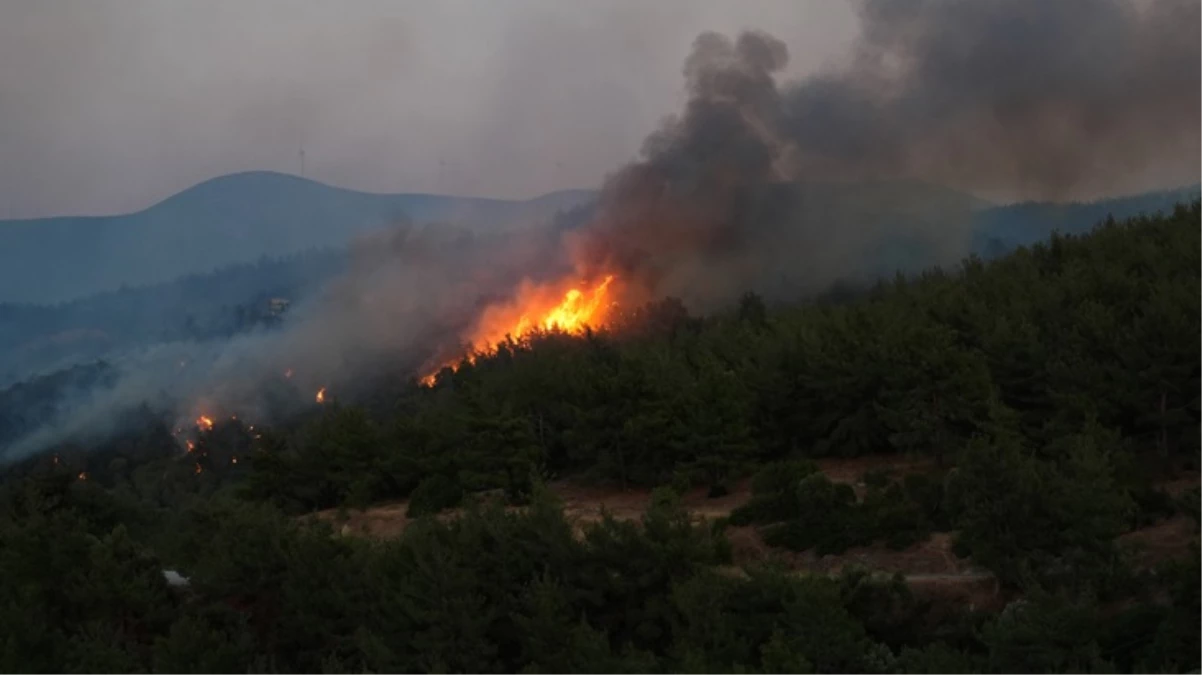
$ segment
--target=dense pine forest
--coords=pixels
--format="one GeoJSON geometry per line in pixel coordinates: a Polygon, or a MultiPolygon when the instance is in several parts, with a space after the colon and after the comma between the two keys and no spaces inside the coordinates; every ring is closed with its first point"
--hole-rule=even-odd
{"type": "MultiPolygon", "coordinates": [[[[727,313],[697,317],[672,298],[629,311],[609,327],[581,336],[547,333],[512,341],[423,387],[412,377],[389,373],[352,400],[336,393],[271,426],[223,416],[185,454],[172,430],[147,411],[130,413],[130,432],[93,448],[70,444],[6,469],[0,491],[0,671],[331,672],[1198,672],[1200,664],[1199,470],[1202,207],[1196,201],[1167,214],[1100,223],[1089,235],[1060,236],[987,262],[971,257],[956,270],[936,270],[794,305],[770,306],[751,293],[727,313]],[[937,535],[951,536],[956,554],[992,575],[998,606],[960,603],[916,593],[905,579],[847,565],[836,574],[803,573],[780,562],[790,554],[838,555],[859,546],[904,550],[937,535]],[[571,522],[551,486],[567,482],[615,490],[654,489],[652,504],[640,521],[571,522]],[[338,515],[400,501],[414,520],[398,538],[349,536],[337,527],[338,515]],[[1149,559],[1124,543],[1123,535],[1173,519],[1191,519],[1187,554],[1149,559]],[[867,471],[856,490],[819,470],[830,458],[911,459],[920,472],[867,471]],[[697,520],[682,506],[681,495],[699,489],[717,500],[750,478],[750,498],[724,518],[697,520]],[[752,528],[774,554],[745,565],[732,557],[730,528],[752,528]]],[[[313,396],[281,388],[278,397],[313,396]]]]}

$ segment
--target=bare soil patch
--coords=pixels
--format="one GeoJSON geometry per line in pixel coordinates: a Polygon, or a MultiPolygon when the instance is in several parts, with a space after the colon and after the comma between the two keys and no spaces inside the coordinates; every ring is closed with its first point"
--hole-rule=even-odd
{"type": "Polygon", "coordinates": [[[1149,569],[1170,560],[1178,560],[1188,558],[1199,536],[1199,529],[1191,518],[1182,515],[1178,515],[1152,525],[1130,532],[1119,537],[1119,544],[1129,550],[1134,557],[1133,564],[1137,569],[1149,569]]]}
{"type": "MultiPolygon", "coordinates": [[[[947,587],[956,587],[955,593],[975,592],[973,603],[984,602],[996,594],[991,575],[952,553],[952,534],[935,532],[928,540],[902,550],[892,550],[881,544],[852,548],[842,554],[819,556],[812,552],[799,553],[768,547],[755,527],[728,527],[725,532],[732,546],[734,565],[741,566],[772,560],[800,573],[836,574],[851,565],[886,574],[901,573],[923,590],[939,594],[948,593],[947,587]],[[988,588],[990,593],[984,593],[976,587],[988,588]]],[[[586,524],[598,522],[607,514],[618,520],[639,520],[652,503],[652,489],[627,489],[560,481],[550,486],[563,503],[565,516],[579,528],[586,524]]],[[[1187,557],[1199,533],[1191,518],[1176,516],[1165,521],[1124,535],[1118,540],[1135,554],[1135,566],[1145,569],[1165,561],[1187,557]]],[[[405,515],[409,504],[403,501],[375,506],[365,510],[326,510],[310,516],[328,521],[343,535],[388,538],[399,536],[412,520],[405,515]]],[[[861,476],[868,470],[886,468],[896,476],[936,469],[932,461],[879,457],[819,460],[819,469],[834,482],[848,483],[862,492],[861,476]]],[[[682,496],[682,505],[698,521],[723,518],[750,499],[750,478],[732,484],[729,494],[709,499],[706,487],[696,488],[682,496]]],[[[1174,481],[1170,488],[1177,493],[1198,484],[1197,476],[1174,481]]],[[[462,510],[440,513],[439,520],[455,519],[462,510]]]]}

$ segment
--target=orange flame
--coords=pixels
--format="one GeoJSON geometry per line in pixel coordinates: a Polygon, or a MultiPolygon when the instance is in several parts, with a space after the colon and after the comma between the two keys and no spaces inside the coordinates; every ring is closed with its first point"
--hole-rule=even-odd
{"type": "Polygon", "coordinates": [[[187,452],[191,453],[195,448],[195,446],[192,440],[186,440],[187,452]]]}
{"type": "Polygon", "coordinates": [[[79,480],[84,481],[82,480],[87,480],[87,473],[85,472],[80,472],[77,477],[79,480]]]}
{"type": "MultiPolygon", "coordinates": [[[[493,306],[485,311],[468,341],[471,351],[464,357],[470,363],[474,363],[478,355],[485,355],[495,352],[496,346],[508,337],[518,340],[537,330],[566,332],[572,334],[580,334],[590,327],[599,327],[605,324],[610,309],[615,303],[607,300],[614,275],[607,275],[602,281],[586,291],[576,287],[570,288],[559,297],[552,286],[526,286],[519,290],[518,297],[513,303],[493,306]]],[[[461,358],[444,363],[421,378],[420,383],[426,386],[432,386],[443,368],[457,369],[461,358]]]]}
{"type": "Polygon", "coordinates": [[[316,402],[320,404],[325,402],[325,392],[327,390],[323,387],[316,392],[315,398],[316,402]]]}
{"type": "Polygon", "coordinates": [[[199,474],[203,472],[203,469],[199,463],[196,463],[194,469],[194,474],[199,474]]]}
{"type": "Polygon", "coordinates": [[[207,416],[201,414],[196,421],[196,424],[199,429],[206,430],[211,430],[214,425],[213,420],[207,416]]]}

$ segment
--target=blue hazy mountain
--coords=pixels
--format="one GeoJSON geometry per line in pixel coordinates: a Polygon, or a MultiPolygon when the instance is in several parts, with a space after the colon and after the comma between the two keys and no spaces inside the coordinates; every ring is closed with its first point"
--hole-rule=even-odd
{"type": "Polygon", "coordinates": [[[560,210],[568,209],[592,198],[593,192],[581,190],[557,192],[527,201],[519,201],[420,194],[375,194],[342,189],[294,176],[269,172],[249,172],[222,176],[194,186],[140,212],[119,216],[69,217],[0,221],[0,302],[57,302],[127,286],[154,284],[227,265],[254,261],[263,256],[283,256],[315,248],[343,247],[357,235],[403,223],[425,224],[445,221],[468,227],[505,228],[544,222],[560,210]]]}
{"type": "Polygon", "coordinates": [[[1159,211],[1171,211],[1176,203],[1186,203],[1199,198],[1202,186],[1196,184],[1192,186],[1084,203],[1031,202],[981,209],[973,217],[973,252],[987,258],[996,257],[1016,248],[1046,239],[1054,232],[1065,234],[1084,234],[1108,217],[1119,220],[1143,214],[1151,215],[1159,211]]]}

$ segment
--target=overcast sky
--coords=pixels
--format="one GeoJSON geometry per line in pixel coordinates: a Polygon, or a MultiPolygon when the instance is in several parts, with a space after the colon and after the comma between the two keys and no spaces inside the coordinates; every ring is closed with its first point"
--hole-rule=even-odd
{"type": "Polygon", "coordinates": [[[306,175],[328,183],[367,191],[428,192],[523,198],[562,188],[596,186],[605,174],[633,157],[647,133],[683,102],[682,65],[693,39],[703,30],[767,29],[789,43],[791,77],[813,71],[843,53],[856,34],[855,14],[847,1],[551,0],[400,1],[250,0],[17,0],[0,3],[0,217],[119,213],[136,210],[209,177],[244,170],[299,171],[299,147],[306,151],[306,175]]]}

